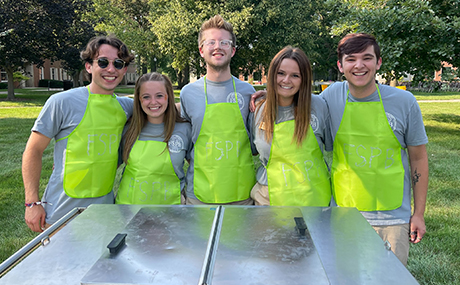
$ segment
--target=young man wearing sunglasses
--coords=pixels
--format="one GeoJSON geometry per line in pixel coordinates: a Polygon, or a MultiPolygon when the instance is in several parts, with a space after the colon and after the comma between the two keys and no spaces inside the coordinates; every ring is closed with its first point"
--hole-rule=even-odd
{"type": "Polygon", "coordinates": [[[184,87],[181,92],[181,115],[192,123],[192,139],[194,144],[190,159],[190,166],[187,171],[186,204],[254,204],[250,196],[250,191],[255,183],[255,176],[251,148],[247,131],[248,105],[250,97],[254,90],[252,86],[233,77],[230,71],[230,62],[236,50],[236,39],[232,25],[224,20],[219,14],[202,23],[198,39],[199,50],[206,63],[207,74],[199,80],[184,87]]]}
{"type": "Polygon", "coordinates": [[[25,190],[25,221],[31,230],[39,232],[55,222],[75,207],[85,207],[91,204],[114,203],[114,196],[112,190],[118,162],[118,148],[123,127],[132,113],[132,99],[117,97],[113,92],[125,75],[127,67],[134,57],[123,42],[114,37],[101,36],[91,40],[81,55],[92,82],[88,86],[73,89],[55,94],[48,99],[35,122],[23,155],[22,171],[25,190]],[[41,201],[39,197],[39,184],[42,165],[42,155],[53,137],[56,142],[54,148],[54,168],[41,201]]]}

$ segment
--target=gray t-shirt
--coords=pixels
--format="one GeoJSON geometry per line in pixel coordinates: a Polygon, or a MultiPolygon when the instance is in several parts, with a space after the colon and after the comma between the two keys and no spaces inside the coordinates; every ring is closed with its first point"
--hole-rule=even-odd
{"type": "MultiPolygon", "coordinates": [[[[204,77],[195,82],[187,85],[181,91],[180,97],[182,117],[191,122],[192,128],[192,142],[195,144],[201,129],[202,124],[206,107],[204,87],[204,77]]],[[[227,102],[235,102],[235,94],[232,79],[222,82],[214,82],[206,79],[208,104],[227,102]]],[[[249,137],[249,130],[247,122],[249,111],[250,96],[255,93],[255,89],[251,85],[233,77],[235,83],[238,100],[242,117],[249,137]]],[[[187,185],[186,193],[187,197],[197,199],[194,193],[193,187],[194,165],[194,147],[190,154],[190,165],[187,171],[186,177],[187,185]]]]}
{"type": "MultiPolygon", "coordinates": [[[[86,207],[92,204],[110,204],[114,203],[113,191],[103,197],[77,199],[69,197],[65,193],[63,188],[64,162],[64,156],[67,145],[67,139],[58,140],[69,135],[81,121],[86,109],[89,95],[87,87],[81,87],[54,94],[48,99],[31,129],[57,141],[54,147],[54,168],[43,196],[41,200],[49,203],[44,205],[46,213],[46,222],[50,224],[55,222],[75,207],[86,207]]],[[[133,104],[133,100],[127,97],[116,97],[128,118],[132,115],[133,104]]]]}
{"type": "MultiPolygon", "coordinates": [[[[311,108],[311,115],[310,124],[313,130],[318,143],[322,151],[323,151],[325,145],[327,150],[332,150],[332,140],[329,129],[329,113],[326,104],[323,99],[316,95],[312,95],[311,108]]],[[[256,175],[256,178],[259,183],[263,185],[268,185],[267,181],[266,168],[269,159],[271,147],[271,142],[267,142],[265,139],[265,131],[259,129],[261,118],[265,104],[263,104],[255,113],[251,113],[249,118],[254,144],[259,154],[259,159],[261,164],[258,168],[256,175]]],[[[292,105],[286,107],[278,106],[278,111],[276,120],[276,124],[294,119],[294,107],[292,105]]]]}
{"type": "MultiPolygon", "coordinates": [[[[176,121],[172,136],[168,142],[169,153],[175,173],[180,180],[181,191],[184,190],[185,186],[184,159],[188,158],[190,152],[192,148],[191,135],[191,125],[187,122],[180,123],[176,121]]],[[[164,137],[163,132],[164,128],[164,124],[153,124],[148,121],[139,135],[139,141],[164,141],[164,137]]],[[[123,153],[123,147],[120,147],[120,153],[123,153]]],[[[152,163],[155,163],[155,159],[152,157],[152,163]]],[[[128,123],[124,130],[126,131],[128,123]]]]}
{"type": "MultiPolygon", "coordinates": [[[[415,98],[410,92],[385,85],[379,85],[380,93],[388,121],[394,133],[402,147],[401,153],[403,166],[405,171],[404,190],[402,206],[394,210],[388,211],[377,211],[361,212],[371,225],[375,226],[384,225],[391,225],[408,223],[411,215],[411,191],[410,170],[408,161],[407,146],[415,146],[427,144],[428,140],[423,122],[422,115],[418,104],[415,98]]],[[[331,132],[334,139],[340,125],[344,111],[347,96],[348,84],[346,81],[332,84],[324,91],[321,94],[328,106],[330,113],[331,132]]],[[[350,93],[348,97],[350,102],[370,102],[379,101],[379,96],[377,90],[368,97],[362,99],[356,98],[350,93]]]]}

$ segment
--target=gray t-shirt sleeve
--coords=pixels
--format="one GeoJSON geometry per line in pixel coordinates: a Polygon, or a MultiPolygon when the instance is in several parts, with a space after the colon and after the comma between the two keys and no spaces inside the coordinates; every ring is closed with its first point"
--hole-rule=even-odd
{"type": "Polygon", "coordinates": [[[423,145],[427,143],[428,141],[421,111],[418,102],[414,101],[410,109],[409,115],[406,126],[407,133],[406,140],[406,146],[414,146],[423,145]]]}
{"type": "Polygon", "coordinates": [[[329,124],[330,116],[329,111],[327,105],[323,99],[317,95],[312,95],[311,108],[311,117],[310,124],[315,134],[318,144],[323,152],[326,147],[327,152],[328,151],[332,150],[332,141],[331,134],[329,128],[329,124]]]}
{"type": "Polygon", "coordinates": [[[59,131],[63,120],[63,115],[59,100],[55,94],[47,100],[35,122],[33,128],[32,126],[32,131],[38,132],[44,135],[49,138],[54,138],[59,131]]]}
{"type": "MultiPolygon", "coordinates": [[[[188,103],[186,101],[188,100],[184,100],[184,96],[183,95],[184,93],[185,87],[181,90],[180,95],[181,113],[181,117],[188,121],[190,121],[190,118],[187,112],[188,108],[188,103]]],[[[185,91],[186,94],[188,92],[186,91],[185,91]]]]}
{"type": "Polygon", "coordinates": [[[122,107],[126,115],[127,119],[131,118],[131,117],[133,113],[133,100],[132,98],[123,96],[124,97],[117,96],[117,99],[120,104],[122,107]]]}
{"type": "Polygon", "coordinates": [[[81,87],[58,93],[51,96],[46,102],[35,122],[32,130],[41,133],[49,138],[60,139],[70,134],[73,130],[80,122],[84,115],[88,99],[88,92],[85,87],[81,87]]]}

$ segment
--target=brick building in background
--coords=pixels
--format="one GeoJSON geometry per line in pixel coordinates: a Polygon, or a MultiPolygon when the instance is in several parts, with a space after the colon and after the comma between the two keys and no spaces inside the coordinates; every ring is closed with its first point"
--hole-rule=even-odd
{"type": "MultiPolygon", "coordinates": [[[[62,67],[60,61],[55,61],[45,60],[45,61],[42,67],[38,68],[37,65],[28,65],[25,69],[24,73],[30,80],[23,81],[19,86],[15,86],[16,88],[31,87],[39,87],[39,81],[43,79],[48,79],[62,81],[66,80],[73,81],[73,79],[62,67]]],[[[138,76],[136,72],[136,65],[133,61],[129,66],[126,74],[122,82],[120,83],[121,85],[134,84],[138,76]]],[[[82,70],[79,77],[79,86],[83,86],[85,81],[89,81],[86,71],[82,70]]],[[[7,76],[5,71],[0,70],[0,82],[7,82],[7,76]]]]}

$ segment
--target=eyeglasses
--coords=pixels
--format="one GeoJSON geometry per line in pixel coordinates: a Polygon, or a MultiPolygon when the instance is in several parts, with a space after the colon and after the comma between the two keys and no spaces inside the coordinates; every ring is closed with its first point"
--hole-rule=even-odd
{"type": "MultiPolygon", "coordinates": [[[[112,62],[114,67],[119,70],[120,70],[125,67],[126,63],[121,59],[116,59],[112,61],[104,57],[100,57],[102,58],[98,58],[97,61],[98,66],[103,69],[107,68],[110,63],[111,62],[112,62]]],[[[93,62],[96,61],[96,60],[93,60],[93,62]]]]}
{"type": "Polygon", "coordinates": [[[222,40],[218,41],[214,40],[207,40],[203,41],[203,46],[205,46],[209,49],[213,49],[217,42],[218,44],[219,42],[219,46],[223,49],[228,49],[232,46],[233,42],[230,40],[222,40]]]}

